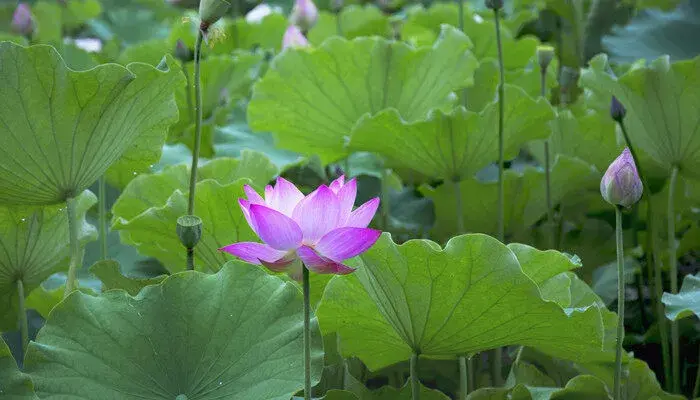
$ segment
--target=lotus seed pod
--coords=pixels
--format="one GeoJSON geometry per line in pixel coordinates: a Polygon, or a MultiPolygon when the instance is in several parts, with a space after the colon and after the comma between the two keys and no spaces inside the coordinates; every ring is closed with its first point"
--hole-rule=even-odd
{"type": "Polygon", "coordinates": [[[201,20],[200,27],[202,31],[206,32],[211,25],[217,22],[220,18],[224,16],[230,6],[229,2],[225,0],[201,0],[199,7],[199,15],[201,20]]]}
{"type": "Polygon", "coordinates": [[[177,218],[177,225],[176,229],[178,237],[185,248],[190,249],[195,247],[201,238],[202,232],[202,221],[199,217],[191,215],[185,215],[177,218]]]}
{"type": "Polygon", "coordinates": [[[543,71],[547,70],[554,56],[554,48],[551,46],[542,45],[544,46],[538,46],[536,51],[537,55],[538,63],[540,67],[543,71]]]}
{"type": "Polygon", "coordinates": [[[28,35],[32,33],[33,29],[33,21],[30,8],[28,4],[24,3],[17,4],[17,6],[13,14],[11,22],[11,27],[13,31],[19,34],[24,35],[28,35]]]}
{"type": "Polygon", "coordinates": [[[626,114],[626,110],[624,106],[619,101],[614,95],[611,100],[610,109],[610,114],[612,119],[619,123],[623,120],[626,114]]]}
{"type": "Polygon", "coordinates": [[[302,32],[308,32],[317,22],[319,14],[316,6],[312,0],[296,0],[289,19],[292,24],[298,26],[302,32]]]}
{"type": "Polygon", "coordinates": [[[601,194],[606,201],[611,204],[629,207],[639,201],[642,195],[643,190],[643,186],[631,153],[629,149],[625,148],[620,156],[615,159],[608,168],[601,181],[600,188],[601,194]]]}

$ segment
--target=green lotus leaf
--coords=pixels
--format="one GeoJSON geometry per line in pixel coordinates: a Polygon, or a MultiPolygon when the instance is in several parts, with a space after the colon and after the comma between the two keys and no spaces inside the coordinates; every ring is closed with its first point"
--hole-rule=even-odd
{"type": "MultiPolygon", "coordinates": [[[[471,177],[479,170],[498,159],[498,102],[492,102],[479,115],[459,107],[448,113],[433,110],[424,121],[406,122],[396,109],[388,109],[375,115],[362,117],[353,130],[349,146],[352,150],[377,152],[398,166],[410,168],[428,176],[456,181],[471,177]]],[[[515,158],[523,144],[529,141],[548,137],[550,133],[547,124],[554,116],[554,111],[545,99],[533,100],[522,89],[508,85],[505,90],[509,106],[505,112],[504,149],[506,160],[515,158]]]]}
{"type": "MultiPolygon", "coordinates": [[[[671,394],[664,392],[656,378],[655,374],[644,361],[637,359],[633,359],[629,366],[629,373],[630,377],[626,380],[624,388],[627,399],[632,400],[658,399],[659,400],[685,400],[686,396],[671,394]]],[[[608,382],[610,388],[613,382],[608,382]]],[[[608,376],[612,377],[612,373],[608,376]]]]}
{"type": "Polygon", "coordinates": [[[700,275],[689,275],[684,277],[680,292],[676,294],[664,293],[662,297],[662,301],[665,305],[665,313],[667,318],[673,321],[694,315],[700,319],[700,275]]]}
{"type": "Polygon", "coordinates": [[[173,52],[174,47],[169,46],[166,40],[159,38],[142,41],[127,47],[119,54],[117,61],[119,64],[126,65],[130,63],[137,62],[146,63],[152,65],[157,65],[164,56],[173,52]]]}
{"type": "Polygon", "coordinates": [[[337,332],[341,339],[341,351],[344,356],[358,356],[372,371],[407,359],[415,352],[424,357],[446,359],[512,344],[531,346],[551,355],[566,359],[585,360],[591,351],[598,352],[603,348],[603,329],[600,311],[596,306],[566,311],[556,303],[543,300],[536,284],[525,274],[513,253],[497,240],[482,234],[463,235],[452,238],[444,249],[429,240],[412,240],[400,245],[394,244],[388,234],[384,234],[375,246],[355,260],[355,265],[360,267],[353,275],[332,278],[317,311],[324,333],[337,332]]]}
{"type": "Polygon", "coordinates": [[[579,400],[606,400],[612,398],[605,384],[599,379],[593,376],[587,375],[579,375],[570,380],[564,388],[533,386],[519,384],[511,388],[486,388],[480,389],[470,394],[466,399],[473,400],[579,400]]]}
{"type": "Polygon", "coordinates": [[[166,277],[166,274],[151,278],[144,278],[126,277],[120,272],[119,263],[114,260],[101,260],[90,267],[90,272],[94,274],[102,283],[102,287],[103,291],[114,289],[120,289],[124,290],[132,296],[136,296],[144,287],[157,284],[163,281],[166,277]]]}
{"type": "MultiPolygon", "coordinates": [[[[26,307],[29,309],[33,309],[39,313],[44,319],[48,318],[50,312],[63,298],[65,291],[65,284],[54,289],[48,290],[41,285],[30,293],[26,300],[26,307]]],[[[77,288],[80,290],[83,288],[77,288]]]]}
{"type": "Polygon", "coordinates": [[[0,393],[3,397],[7,396],[12,399],[21,400],[38,399],[34,392],[32,382],[30,377],[19,370],[15,360],[12,355],[9,348],[3,339],[0,336],[0,393]]]}
{"type": "MultiPolygon", "coordinates": [[[[17,311],[18,303],[17,282],[20,278],[23,283],[26,297],[47,278],[54,273],[68,268],[69,244],[68,219],[65,205],[54,205],[52,206],[0,206],[0,330],[15,330],[17,322],[17,311]]],[[[79,240],[83,243],[97,238],[97,230],[85,221],[85,213],[98,201],[94,195],[87,190],[75,199],[79,231],[79,240]]]]}
{"type": "MultiPolygon", "coordinates": [[[[431,40],[439,33],[441,24],[449,24],[457,28],[459,22],[458,17],[458,6],[453,3],[434,3],[429,9],[417,8],[410,10],[404,27],[410,34],[403,34],[404,39],[419,44],[426,44],[425,39],[417,38],[410,35],[413,30],[413,26],[419,26],[434,34],[431,40]]],[[[474,42],[473,54],[479,60],[490,58],[496,59],[498,51],[495,36],[495,26],[492,16],[487,19],[466,9],[464,15],[464,33],[474,42]]],[[[515,36],[506,26],[502,25],[501,30],[504,58],[504,68],[508,70],[526,67],[535,54],[538,40],[532,37],[527,37],[517,40],[515,36]]]]}
{"type": "MultiPolygon", "coordinates": [[[[674,166],[678,167],[681,175],[696,179],[700,178],[700,132],[697,128],[700,117],[694,110],[700,105],[700,56],[691,60],[671,63],[668,57],[660,57],[647,66],[633,69],[616,79],[608,74],[605,69],[593,66],[583,70],[580,81],[583,86],[595,92],[603,93],[608,96],[616,96],[627,109],[625,121],[632,145],[649,155],[655,163],[670,171],[674,166]]],[[[604,55],[598,55],[598,64],[603,64],[607,61],[604,55]]]]}
{"type": "MultiPolygon", "coordinates": [[[[504,173],[505,204],[505,226],[507,235],[518,237],[533,224],[546,214],[545,187],[546,183],[544,171],[530,167],[527,167],[522,174],[509,169],[504,173]]],[[[459,186],[462,196],[462,212],[465,227],[468,231],[495,234],[497,230],[497,206],[498,186],[497,182],[483,182],[472,178],[460,182],[459,186]]],[[[599,185],[595,170],[583,161],[559,155],[551,166],[551,185],[553,206],[560,203],[564,198],[599,185]]],[[[455,185],[444,184],[436,188],[425,185],[420,187],[420,193],[434,201],[436,221],[432,231],[433,237],[445,240],[457,233],[455,185]]]]}
{"type": "Polygon", "coordinates": [[[61,17],[64,30],[74,30],[79,28],[90,20],[99,16],[102,12],[102,8],[101,3],[97,0],[70,0],[65,2],[65,6],[63,7],[61,17]]]}
{"type": "MultiPolygon", "coordinates": [[[[177,190],[184,192],[189,190],[190,171],[188,165],[179,164],[166,167],[157,173],[141,175],[132,181],[119,196],[112,208],[113,224],[118,220],[127,221],[132,219],[152,207],[159,207],[165,205],[169,197],[177,190]]],[[[198,181],[212,179],[224,184],[231,183],[242,178],[250,179],[253,185],[261,188],[271,180],[277,173],[277,169],[263,153],[247,150],[243,150],[238,159],[228,158],[219,158],[199,166],[197,175],[198,181]]]]}
{"type": "Polygon", "coordinates": [[[78,195],[106,172],[111,181],[120,186],[130,180],[137,172],[146,170],[159,159],[166,127],[176,119],[177,112],[172,91],[182,77],[174,70],[163,71],[143,64],[131,64],[126,68],[113,64],[106,64],[87,71],[79,72],[69,70],[53,47],[40,45],[25,48],[5,41],[0,47],[0,118],[3,122],[4,143],[0,151],[0,203],[23,204],[54,204],[78,195]]]}
{"type": "Polygon", "coordinates": [[[264,153],[278,168],[281,172],[288,168],[301,162],[304,158],[297,153],[277,148],[275,145],[273,136],[269,133],[252,133],[246,123],[242,122],[216,128],[214,139],[214,151],[217,157],[239,157],[246,149],[250,149],[264,153]]]}
{"type": "Polygon", "coordinates": [[[390,37],[392,32],[389,19],[380,9],[370,3],[363,7],[358,5],[351,5],[343,8],[338,17],[333,14],[325,12],[321,12],[318,20],[315,26],[309,31],[308,38],[309,42],[315,45],[319,45],[328,38],[334,36],[340,36],[351,39],[363,36],[371,36],[390,37]]]}
{"type": "Polygon", "coordinates": [[[350,41],[336,37],[328,39],[318,48],[287,49],[275,58],[265,76],[254,86],[252,99],[248,108],[248,121],[253,131],[268,131],[274,134],[280,147],[306,154],[317,154],[324,164],[346,156],[345,140],[360,117],[367,113],[374,114],[386,108],[395,108],[406,121],[422,120],[431,109],[449,107],[452,102],[449,95],[453,89],[469,84],[477,62],[468,50],[471,46],[469,39],[456,29],[445,26],[439,40],[431,47],[414,48],[402,42],[389,41],[381,38],[360,38],[350,41]]]}
{"type": "MultiPolygon", "coordinates": [[[[39,397],[68,396],[91,398],[98,392],[101,399],[184,398],[273,399],[286,400],[303,387],[302,295],[296,288],[254,266],[233,261],[221,268],[220,273],[209,275],[190,271],[173,275],[158,285],[147,286],[135,298],[120,290],[111,290],[98,297],[74,292],[54,309],[46,324],[28,350],[25,360],[25,370],[32,378],[39,397]]],[[[312,321],[312,379],[318,381],[322,367],[323,353],[315,317],[312,321]]]]}

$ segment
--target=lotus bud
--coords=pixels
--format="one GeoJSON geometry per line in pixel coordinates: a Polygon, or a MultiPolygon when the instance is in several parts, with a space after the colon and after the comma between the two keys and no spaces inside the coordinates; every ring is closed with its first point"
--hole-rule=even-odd
{"type": "Polygon", "coordinates": [[[338,14],[342,10],[344,1],[342,0],[332,0],[331,5],[331,9],[333,13],[338,14]]]}
{"type": "Polygon", "coordinates": [[[485,6],[490,9],[495,10],[499,10],[504,7],[503,6],[504,4],[503,0],[485,0],[485,6]]]}
{"type": "Polygon", "coordinates": [[[612,119],[619,123],[621,123],[624,118],[626,114],[626,110],[624,106],[619,101],[614,95],[611,100],[610,109],[610,114],[612,119]]]}
{"type": "Polygon", "coordinates": [[[602,178],[600,186],[600,190],[603,197],[610,204],[629,207],[639,201],[642,195],[643,187],[632,155],[629,149],[625,148],[620,156],[613,161],[602,178]]]}
{"type": "Polygon", "coordinates": [[[289,19],[292,24],[298,26],[302,32],[308,32],[317,22],[319,14],[316,6],[312,0],[296,0],[289,19]]]}
{"type": "Polygon", "coordinates": [[[209,27],[213,24],[217,22],[220,18],[224,16],[230,6],[229,2],[225,0],[201,0],[199,7],[199,14],[201,21],[200,28],[203,32],[207,32],[209,27]]]}
{"type": "Polygon", "coordinates": [[[548,68],[554,56],[554,48],[550,46],[543,45],[538,47],[536,52],[539,65],[542,71],[546,71],[548,68]]]}
{"type": "Polygon", "coordinates": [[[24,3],[19,3],[16,8],[13,14],[11,22],[11,27],[13,31],[19,34],[24,35],[28,35],[32,33],[33,29],[33,21],[30,8],[28,4],[24,3]]]}
{"type": "Polygon", "coordinates": [[[195,247],[201,238],[202,232],[202,220],[198,217],[191,215],[185,215],[178,218],[177,221],[176,231],[179,238],[184,247],[188,249],[191,249],[195,247]]]}
{"type": "Polygon", "coordinates": [[[184,63],[194,60],[194,54],[185,44],[181,39],[178,39],[174,50],[174,54],[177,59],[184,63]]]}
{"type": "Polygon", "coordinates": [[[309,46],[309,42],[298,27],[294,25],[290,25],[285,32],[283,38],[282,49],[290,48],[307,47],[309,46]]]}

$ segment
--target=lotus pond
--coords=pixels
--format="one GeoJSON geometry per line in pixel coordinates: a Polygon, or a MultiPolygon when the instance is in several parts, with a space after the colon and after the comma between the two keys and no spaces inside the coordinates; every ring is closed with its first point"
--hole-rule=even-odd
{"type": "Polygon", "coordinates": [[[693,0],[459,0],[448,1],[352,0],[9,0],[0,2],[0,398],[6,399],[335,400],[665,400],[698,398],[700,390],[700,66],[700,6],[693,0]]]}

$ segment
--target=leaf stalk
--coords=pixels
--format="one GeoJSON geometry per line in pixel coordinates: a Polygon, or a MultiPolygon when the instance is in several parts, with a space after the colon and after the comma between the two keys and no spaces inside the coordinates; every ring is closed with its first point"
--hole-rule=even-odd
{"type": "Polygon", "coordinates": [[[624,261],[623,227],[622,226],[622,211],[620,206],[615,206],[616,226],[616,246],[617,262],[618,282],[617,286],[618,298],[618,308],[617,312],[618,316],[616,338],[615,368],[614,383],[614,400],[622,400],[622,360],[624,332],[625,286],[624,261]]]}

